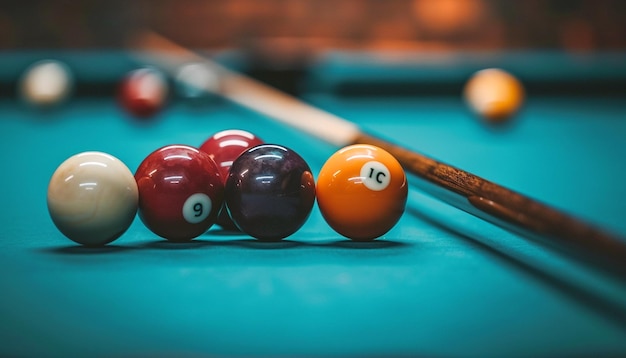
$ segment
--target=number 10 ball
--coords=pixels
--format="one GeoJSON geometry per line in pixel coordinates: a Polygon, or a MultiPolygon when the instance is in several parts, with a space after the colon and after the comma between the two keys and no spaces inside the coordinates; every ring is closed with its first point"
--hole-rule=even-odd
{"type": "Polygon", "coordinates": [[[148,228],[156,234],[171,241],[188,241],[206,232],[216,221],[223,203],[223,183],[216,164],[209,155],[189,146],[181,145],[170,145],[157,150],[149,155],[140,165],[135,174],[139,192],[139,217],[148,228]]]}
{"type": "Polygon", "coordinates": [[[329,225],[340,234],[354,240],[361,241],[372,240],[385,234],[395,225],[402,215],[405,208],[408,192],[406,176],[400,164],[391,154],[380,148],[374,146],[358,144],[346,147],[338,151],[329,158],[320,171],[317,184],[317,193],[318,205],[323,216],[329,225]]]}

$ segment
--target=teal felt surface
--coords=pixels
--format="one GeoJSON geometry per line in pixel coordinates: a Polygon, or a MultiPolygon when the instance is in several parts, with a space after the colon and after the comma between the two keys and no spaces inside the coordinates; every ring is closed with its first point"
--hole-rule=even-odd
{"type": "MultiPolygon", "coordinates": [[[[626,354],[626,285],[554,251],[483,222],[411,189],[406,213],[396,227],[376,242],[356,244],[340,237],[325,224],[316,207],[303,229],[283,242],[267,244],[215,229],[189,244],[171,244],[153,235],[137,219],[123,237],[103,249],[84,249],[67,240],[54,227],[46,211],[46,187],[52,172],[64,159],[80,151],[101,150],[119,157],[134,171],[145,156],[162,145],[178,143],[198,145],[211,134],[225,128],[243,128],[254,132],[267,141],[286,145],[303,155],[316,174],[335,148],[241,108],[223,102],[204,109],[175,104],[149,123],[136,124],[109,99],[79,99],[49,113],[36,112],[9,100],[0,100],[0,158],[5,167],[0,178],[2,203],[0,245],[0,355],[7,356],[358,356],[574,356],[626,354]]],[[[619,100],[532,99],[514,125],[494,131],[479,125],[456,98],[386,99],[349,99],[319,95],[307,97],[312,103],[359,123],[365,129],[545,201],[626,235],[624,174],[626,145],[626,110],[619,100]]]]}

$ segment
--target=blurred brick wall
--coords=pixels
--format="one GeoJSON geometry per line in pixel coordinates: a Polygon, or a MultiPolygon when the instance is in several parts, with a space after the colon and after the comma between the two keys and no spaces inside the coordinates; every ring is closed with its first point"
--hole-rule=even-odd
{"type": "Polygon", "coordinates": [[[626,49],[626,1],[622,0],[372,0],[173,0],[104,1],[85,0],[0,0],[0,49],[33,48],[57,48],[122,47],[127,35],[139,28],[152,28],[190,47],[199,48],[250,47],[286,55],[326,48],[420,49],[438,49],[559,48],[582,50],[607,49],[626,49]]]}

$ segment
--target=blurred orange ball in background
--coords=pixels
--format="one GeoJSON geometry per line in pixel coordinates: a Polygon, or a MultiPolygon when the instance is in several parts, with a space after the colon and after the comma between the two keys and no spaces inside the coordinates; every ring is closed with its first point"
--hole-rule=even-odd
{"type": "Polygon", "coordinates": [[[490,123],[501,123],[506,121],[517,113],[523,104],[525,96],[525,91],[521,82],[513,75],[501,69],[493,68],[477,71],[468,81],[465,86],[463,96],[470,109],[490,123]]]}

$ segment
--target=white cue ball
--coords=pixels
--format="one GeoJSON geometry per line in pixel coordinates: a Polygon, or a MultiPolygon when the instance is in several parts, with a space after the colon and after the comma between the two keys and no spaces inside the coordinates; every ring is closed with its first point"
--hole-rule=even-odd
{"type": "Polygon", "coordinates": [[[29,103],[36,106],[51,106],[60,103],[66,99],[71,91],[73,79],[69,67],[61,62],[53,60],[46,60],[35,63],[25,70],[20,82],[20,88],[21,96],[29,103]]]}
{"type": "Polygon", "coordinates": [[[126,165],[116,158],[108,154],[100,152],[85,152],[73,156],[62,163],[53,174],[48,187],[47,202],[50,215],[57,228],[68,238],[78,243],[88,246],[100,246],[111,242],[123,234],[128,228],[134,219],[138,208],[138,188],[133,175],[126,165]]]}
{"type": "Polygon", "coordinates": [[[220,88],[219,78],[213,70],[207,66],[201,63],[190,63],[180,67],[177,72],[176,77],[177,92],[182,98],[195,99],[208,98],[218,93],[220,88]]]}

